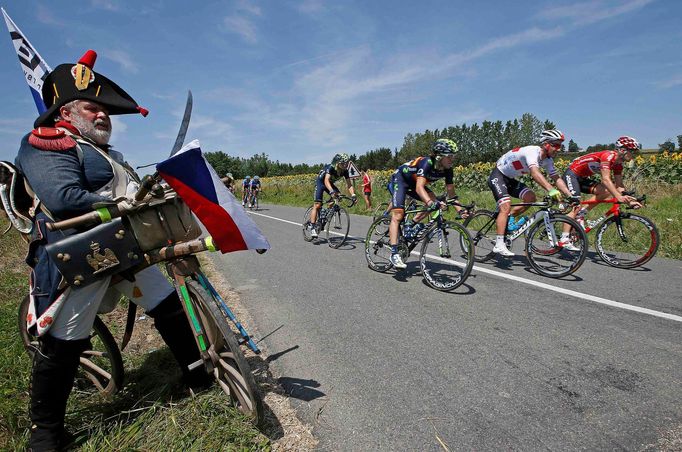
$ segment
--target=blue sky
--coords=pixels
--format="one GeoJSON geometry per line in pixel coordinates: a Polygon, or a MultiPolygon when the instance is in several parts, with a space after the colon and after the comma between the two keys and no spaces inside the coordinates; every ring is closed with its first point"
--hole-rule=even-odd
{"type": "MultiPolygon", "coordinates": [[[[379,147],[400,147],[407,133],[487,120],[509,120],[528,112],[551,120],[580,146],[612,141],[622,133],[637,137],[648,149],[682,132],[682,2],[675,0],[496,1],[455,1],[249,0],[193,2],[157,0],[146,1],[98,0],[61,1],[6,0],[2,5],[51,67],[75,61],[90,47],[100,54],[94,69],[114,80],[152,113],[145,119],[138,115],[115,116],[112,143],[135,165],[159,161],[167,155],[176,136],[188,88],[194,92],[194,111],[187,139],[200,138],[204,151],[220,150],[244,158],[263,151],[275,160],[292,163],[329,161],[336,152],[361,153],[379,147]]],[[[36,113],[6,29],[0,41],[0,141],[0,159],[13,160],[22,135],[31,129],[36,113]]]]}

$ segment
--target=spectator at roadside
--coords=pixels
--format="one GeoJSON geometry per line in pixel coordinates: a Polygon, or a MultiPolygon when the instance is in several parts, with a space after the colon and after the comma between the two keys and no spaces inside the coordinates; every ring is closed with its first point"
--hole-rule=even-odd
{"type": "Polygon", "coordinates": [[[365,168],[361,170],[363,190],[363,194],[366,205],[366,209],[369,210],[372,208],[371,199],[371,195],[372,189],[373,179],[369,173],[369,168],[365,168]]]}

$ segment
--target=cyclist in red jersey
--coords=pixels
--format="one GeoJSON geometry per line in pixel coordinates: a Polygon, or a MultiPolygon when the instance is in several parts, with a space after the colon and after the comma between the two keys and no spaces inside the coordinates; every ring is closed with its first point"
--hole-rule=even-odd
{"type": "MultiPolygon", "coordinates": [[[[628,162],[634,158],[634,154],[641,149],[641,144],[634,138],[627,136],[621,136],[616,142],[616,150],[606,150],[585,155],[573,160],[563,175],[564,180],[573,197],[580,197],[580,193],[591,194],[590,200],[596,199],[600,200],[607,199],[610,195],[622,203],[626,203],[635,208],[641,207],[634,197],[622,194],[625,190],[623,183],[623,162],[628,162]],[[599,172],[602,182],[595,180],[590,177],[599,172]]],[[[577,208],[568,214],[573,218],[581,217],[595,205],[590,203],[584,211],[577,208]]]]}

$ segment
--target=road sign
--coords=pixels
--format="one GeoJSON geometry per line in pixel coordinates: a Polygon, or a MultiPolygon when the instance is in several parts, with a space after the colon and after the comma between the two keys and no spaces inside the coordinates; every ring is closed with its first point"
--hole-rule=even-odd
{"type": "Polygon", "coordinates": [[[353,179],[355,178],[359,178],[361,175],[354,163],[350,161],[347,168],[349,176],[349,178],[353,179]]]}

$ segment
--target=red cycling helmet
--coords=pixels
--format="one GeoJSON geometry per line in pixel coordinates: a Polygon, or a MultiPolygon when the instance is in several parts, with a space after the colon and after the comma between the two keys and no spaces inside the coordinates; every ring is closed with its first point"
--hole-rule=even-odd
{"type": "Polygon", "coordinates": [[[632,151],[639,151],[642,147],[640,143],[634,138],[629,136],[621,136],[615,143],[617,148],[624,149],[632,151]]]}

